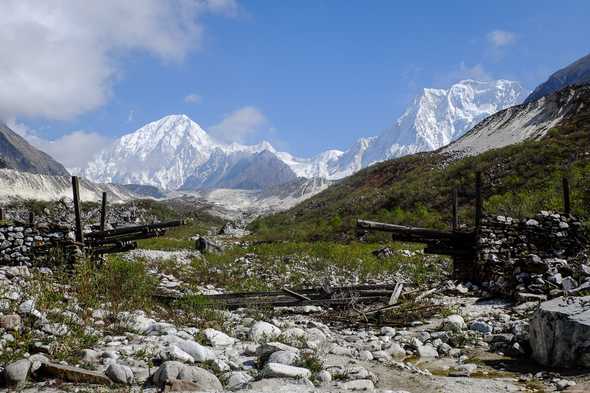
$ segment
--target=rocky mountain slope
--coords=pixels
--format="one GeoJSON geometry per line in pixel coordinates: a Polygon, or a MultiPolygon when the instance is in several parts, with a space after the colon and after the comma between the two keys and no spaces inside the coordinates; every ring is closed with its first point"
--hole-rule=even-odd
{"type": "Polygon", "coordinates": [[[361,138],[348,151],[330,150],[311,158],[299,158],[285,152],[276,151],[269,143],[263,142],[257,145],[224,144],[211,137],[196,123],[184,115],[171,115],[149,124],[130,134],[123,136],[110,147],[97,155],[81,173],[95,182],[131,183],[152,185],[168,190],[185,189],[238,188],[255,189],[273,186],[291,181],[298,177],[313,178],[340,179],[376,162],[417,152],[433,150],[446,144],[460,136],[484,117],[520,102],[523,97],[524,89],[516,82],[506,81],[480,82],[467,80],[458,83],[447,89],[426,89],[413,102],[393,126],[378,137],[361,138]]]}
{"type": "Polygon", "coordinates": [[[68,172],[63,166],[48,155],[32,146],[23,138],[17,134],[4,124],[0,123],[0,168],[13,169],[21,171],[39,174],[62,176],[67,176],[68,172]]]}
{"type": "Polygon", "coordinates": [[[459,189],[461,221],[469,223],[473,218],[473,200],[474,174],[477,169],[483,173],[486,211],[518,217],[544,210],[561,210],[561,177],[568,174],[572,187],[573,213],[581,217],[590,217],[587,207],[590,202],[590,180],[587,175],[590,171],[590,85],[567,88],[535,102],[518,106],[499,113],[481,122],[468,134],[447,148],[434,152],[415,154],[371,166],[333,185],[324,191],[287,211],[260,219],[253,224],[252,228],[271,238],[290,236],[306,238],[335,236],[344,232],[353,237],[356,218],[374,219],[388,222],[433,227],[448,227],[451,212],[450,195],[454,186],[459,189]],[[516,144],[504,146],[504,138],[516,144]]]}
{"type": "MultiPolygon", "coordinates": [[[[31,199],[43,201],[57,200],[63,198],[72,198],[72,193],[71,178],[69,175],[63,176],[54,176],[42,174],[36,174],[7,169],[0,169],[0,201],[6,201],[22,199],[31,199]]],[[[132,190],[127,186],[112,184],[97,184],[81,178],[80,187],[80,196],[83,201],[100,201],[102,197],[102,191],[108,192],[110,202],[122,202],[138,198],[148,197],[139,189],[132,190]]]]}
{"type": "Polygon", "coordinates": [[[562,89],[567,86],[576,85],[581,85],[590,83],[590,54],[579,59],[573,63],[559,70],[550,76],[547,81],[537,87],[526,99],[523,103],[529,103],[543,97],[562,89]]]}
{"type": "Polygon", "coordinates": [[[476,155],[486,151],[518,143],[527,140],[537,140],[545,136],[549,130],[565,120],[572,118],[578,113],[585,110],[583,105],[587,105],[586,99],[588,92],[588,87],[575,89],[567,88],[557,93],[542,97],[538,100],[511,107],[490,116],[478,124],[460,139],[441,149],[441,153],[456,153],[460,155],[476,155]]]}

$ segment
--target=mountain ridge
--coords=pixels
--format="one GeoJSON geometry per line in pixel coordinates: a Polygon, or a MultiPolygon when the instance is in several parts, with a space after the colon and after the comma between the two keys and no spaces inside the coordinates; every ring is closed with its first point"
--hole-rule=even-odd
{"type": "Polygon", "coordinates": [[[64,166],[42,151],[34,147],[22,137],[8,127],[8,126],[0,122],[0,168],[12,169],[30,173],[61,176],[70,175],[64,166]]]}
{"type": "Polygon", "coordinates": [[[460,136],[479,120],[501,109],[517,104],[523,96],[524,90],[518,82],[503,80],[485,82],[463,80],[446,89],[424,89],[391,127],[378,136],[358,139],[347,151],[328,150],[310,158],[299,158],[288,153],[277,151],[269,142],[262,142],[256,145],[225,144],[212,137],[199,125],[185,115],[171,115],[147,124],[139,129],[118,139],[112,146],[102,151],[82,170],[82,174],[95,182],[106,183],[130,183],[156,186],[165,190],[209,188],[233,186],[262,187],[279,185],[281,181],[288,182],[298,177],[337,180],[350,175],[365,167],[384,160],[418,152],[436,149],[460,136]],[[251,179],[243,178],[241,182],[234,183],[226,176],[237,178],[231,168],[248,159],[258,166],[249,171],[251,179]],[[272,167],[252,158],[265,150],[272,167]]]}

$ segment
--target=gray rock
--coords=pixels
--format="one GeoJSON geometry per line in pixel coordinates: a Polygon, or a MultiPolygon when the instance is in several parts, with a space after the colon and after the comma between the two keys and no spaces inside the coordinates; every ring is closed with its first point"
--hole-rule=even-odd
{"type": "Polygon", "coordinates": [[[200,362],[211,361],[216,358],[215,352],[210,348],[204,346],[194,341],[188,340],[179,340],[175,345],[183,351],[191,356],[196,362],[200,362]]]}
{"type": "Polygon", "coordinates": [[[204,334],[209,343],[214,347],[225,347],[233,345],[235,343],[235,339],[231,337],[220,331],[213,329],[209,328],[204,330],[204,334]]]}
{"type": "Polygon", "coordinates": [[[249,334],[250,339],[255,342],[259,342],[268,341],[279,336],[281,334],[281,330],[277,327],[269,323],[262,321],[257,321],[251,328],[249,334]]]}
{"type": "Polygon", "coordinates": [[[4,371],[4,375],[7,385],[19,388],[23,386],[26,383],[32,364],[28,359],[22,359],[15,362],[9,364],[5,367],[4,371]]]}
{"type": "Polygon", "coordinates": [[[493,329],[493,327],[489,324],[483,321],[474,321],[469,325],[469,329],[484,334],[488,334],[492,333],[493,329]]]}
{"type": "Polygon", "coordinates": [[[425,345],[421,346],[417,347],[418,354],[420,358],[435,358],[439,356],[439,355],[436,349],[430,345],[425,345]]]}
{"type": "Polygon", "coordinates": [[[321,382],[324,383],[328,383],[332,381],[332,377],[331,373],[325,370],[321,370],[323,371],[318,372],[316,376],[316,379],[321,382]]]}
{"type": "Polygon", "coordinates": [[[106,376],[108,376],[114,383],[130,385],[134,382],[134,374],[130,367],[123,365],[116,364],[112,364],[108,366],[105,372],[106,376]]]}
{"type": "Polygon", "coordinates": [[[232,391],[238,390],[245,389],[248,385],[254,378],[245,372],[232,372],[224,375],[225,385],[226,389],[232,391]]]}
{"type": "Polygon", "coordinates": [[[265,378],[311,378],[311,373],[308,369],[299,367],[292,366],[276,363],[267,363],[261,371],[261,375],[265,378]]]}
{"type": "Polygon", "coordinates": [[[162,364],[154,374],[152,378],[154,384],[162,388],[165,386],[170,384],[177,380],[189,382],[194,385],[195,390],[210,392],[222,391],[223,387],[215,375],[206,370],[199,367],[185,365],[179,362],[173,361],[169,361],[162,364]]]}
{"type": "Polygon", "coordinates": [[[442,324],[442,328],[446,330],[455,331],[460,331],[466,328],[466,325],[464,319],[460,315],[456,314],[447,317],[443,320],[442,324]]]}
{"type": "Polygon", "coordinates": [[[559,367],[572,367],[577,365],[585,367],[590,366],[590,356],[588,352],[587,342],[590,342],[590,296],[578,298],[561,297],[542,303],[531,320],[529,330],[531,347],[533,352],[532,357],[539,363],[546,366],[559,367]]]}
{"type": "Polygon", "coordinates": [[[272,353],[268,359],[268,362],[274,363],[278,363],[288,365],[292,365],[299,360],[299,356],[297,353],[289,351],[277,351],[272,353]]]}

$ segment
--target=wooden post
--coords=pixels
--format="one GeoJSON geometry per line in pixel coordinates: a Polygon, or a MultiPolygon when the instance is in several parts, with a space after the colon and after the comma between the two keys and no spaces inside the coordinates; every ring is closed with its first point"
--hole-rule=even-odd
{"type": "Polygon", "coordinates": [[[571,212],[570,197],[570,193],[569,180],[567,177],[563,177],[562,182],[563,199],[564,213],[568,216],[571,212]]]}
{"type": "Polygon", "coordinates": [[[453,229],[455,230],[459,230],[459,225],[460,225],[458,213],[458,189],[455,188],[453,191],[453,229]]]}
{"type": "Polygon", "coordinates": [[[29,225],[32,226],[34,225],[34,214],[31,210],[31,212],[29,212],[29,225]]]}
{"type": "Polygon", "coordinates": [[[0,221],[4,221],[5,219],[5,217],[4,208],[0,207],[0,221]]]}
{"type": "Polygon", "coordinates": [[[74,202],[75,222],[75,238],[76,242],[83,243],[84,241],[83,231],[81,219],[80,203],[79,188],[79,180],[77,176],[72,176],[73,198],[74,202]]]}
{"type": "Polygon", "coordinates": [[[483,211],[482,188],[482,174],[478,171],[476,174],[476,190],[475,213],[475,225],[476,229],[480,229],[482,217],[483,211]]]}
{"type": "Polygon", "coordinates": [[[106,216],[107,193],[106,191],[102,193],[102,203],[101,207],[100,226],[100,230],[103,231],[105,230],[106,216]]]}

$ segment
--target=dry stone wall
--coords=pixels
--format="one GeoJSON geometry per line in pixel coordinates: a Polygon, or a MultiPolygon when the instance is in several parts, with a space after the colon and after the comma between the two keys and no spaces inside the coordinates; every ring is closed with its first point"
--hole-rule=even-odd
{"type": "Polygon", "coordinates": [[[53,227],[44,224],[40,225],[6,224],[0,226],[0,264],[5,265],[29,266],[33,263],[35,259],[46,256],[52,247],[58,247],[66,243],[70,236],[70,230],[59,227],[53,227]]]}
{"type": "Polygon", "coordinates": [[[475,263],[471,270],[473,280],[479,282],[492,293],[518,297],[522,300],[541,299],[579,292],[585,289],[590,289],[590,268],[588,264],[588,240],[585,235],[582,222],[574,217],[553,212],[543,211],[533,218],[518,220],[502,216],[485,216],[478,236],[475,263]]]}

